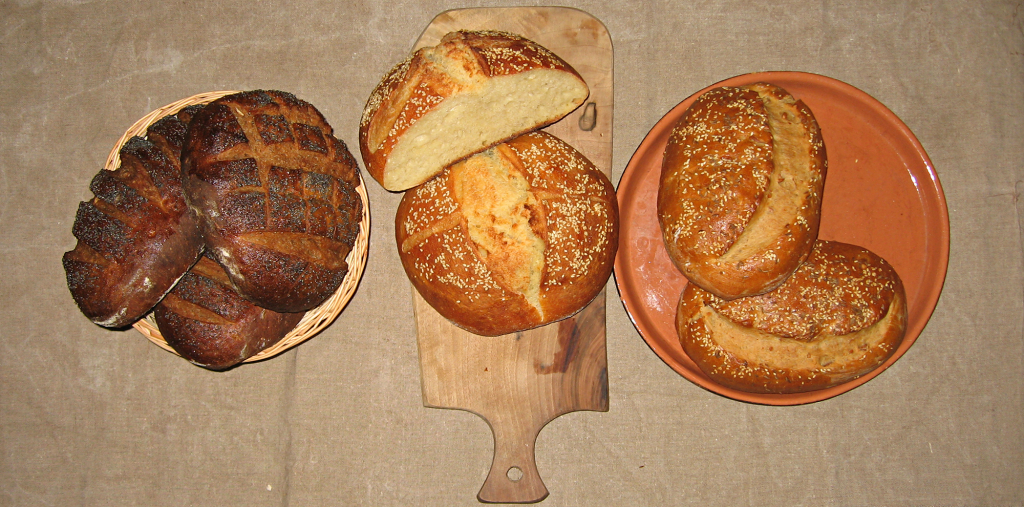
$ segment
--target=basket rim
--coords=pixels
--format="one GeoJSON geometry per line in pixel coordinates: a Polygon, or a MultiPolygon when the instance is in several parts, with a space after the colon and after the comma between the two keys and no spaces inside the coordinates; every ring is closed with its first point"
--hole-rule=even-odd
{"type": "MultiPolygon", "coordinates": [[[[293,348],[318,334],[333,322],[352,298],[364,273],[368,254],[370,223],[369,201],[364,180],[361,171],[357,171],[358,183],[356,191],[362,202],[362,215],[356,240],[346,259],[348,272],[337,290],[326,301],[306,312],[294,328],[275,344],[244,360],[240,364],[263,361],[293,348]]],[[[240,92],[237,90],[223,90],[202,93],[181,99],[154,110],[138,120],[119,138],[104,163],[104,170],[116,170],[120,165],[120,150],[127,141],[135,136],[145,136],[148,127],[165,116],[172,115],[189,106],[208,103],[225,96],[240,92]]],[[[145,317],[132,324],[133,328],[154,344],[167,351],[181,357],[165,340],[156,325],[153,313],[149,312],[145,317]]]]}

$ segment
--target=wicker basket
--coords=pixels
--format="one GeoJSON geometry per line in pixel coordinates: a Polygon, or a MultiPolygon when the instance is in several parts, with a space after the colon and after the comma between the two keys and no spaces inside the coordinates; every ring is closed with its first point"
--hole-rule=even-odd
{"type": "MultiPolygon", "coordinates": [[[[308,311],[294,328],[280,342],[243,361],[247,363],[271,358],[295,346],[312,337],[331,324],[353,296],[363,273],[367,258],[370,219],[369,204],[362,175],[356,190],[363,204],[363,216],[360,222],[360,230],[352,250],[346,259],[349,270],[341,285],[334,294],[319,306],[308,311]]],[[[151,112],[132,125],[118,141],[110,153],[104,167],[107,171],[117,169],[120,164],[119,152],[124,143],[134,136],[145,136],[149,126],[165,116],[175,114],[182,109],[191,105],[207,103],[237,91],[217,91],[195,95],[167,105],[151,112]]],[[[168,351],[177,354],[167,343],[159,332],[151,312],[143,319],[132,325],[135,329],[155,344],[168,351]]]]}

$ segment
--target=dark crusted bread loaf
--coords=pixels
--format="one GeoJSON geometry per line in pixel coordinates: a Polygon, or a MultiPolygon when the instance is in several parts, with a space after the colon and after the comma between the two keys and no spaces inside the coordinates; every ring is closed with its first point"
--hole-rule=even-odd
{"type": "Polygon", "coordinates": [[[290,94],[278,91],[250,91],[227,96],[210,103],[197,113],[189,125],[181,159],[186,198],[198,216],[210,252],[226,270],[231,281],[240,294],[261,307],[280,312],[302,312],[319,305],[339,287],[348,271],[346,260],[358,234],[364,206],[356,190],[359,168],[343,142],[334,137],[331,127],[316,108],[290,94]]]}
{"type": "Polygon", "coordinates": [[[421,48],[391,70],[371,94],[365,107],[359,130],[360,151],[368,172],[387,190],[402,191],[419,184],[441,172],[448,165],[500,142],[559,120],[582,104],[589,94],[589,88],[576,71],[563,60],[541,45],[515,34],[492,31],[460,31],[446,34],[436,46],[421,48]]]}
{"type": "Polygon", "coordinates": [[[80,204],[72,231],[78,242],[74,249],[64,254],[63,262],[70,291],[79,307],[86,316],[99,325],[116,328],[130,325],[149,311],[201,255],[203,240],[194,217],[188,212],[181,188],[179,155],[186,124],[195,109],[187,109],[174,116],[166,117],[150,127],[146,137],[132,137],[120,149],[120,166],[115,170],[100,170],[89,186],[96,197],[80,204]]]}
{"type": "Polygon", "coordinates": [[[402,263],[412,283],[427,302],[443,316],[475,334],[493,336],[525,330],[568,317],[585,307],[603,288],[611,272],[618,241],[618,211],[614,190],[608,178],[572,147],[550,134],[534,132],[516,138],[448,167],[441,175],[405,193],[396,214],[396,238],[402,263]]]}
{"type": "Polygon", "coordinates": [[[148,127],[146,138],[162,150],[169,159],[173,159],[180,169],[181,152],[184,143],[188,125],[194,115],[205,106],[198,104],[185,107],[175,115],[166,116],[158,120],[148,127]]]}
{"type": "Polygon", "coordinates": [[[676,323],[683,349],[702,371],[720,384],[743,391],[761,393],[796,393],[828,388],[859,377],[877,368],[893,354],[904,337],[907,311],[903,285],[895,270],[881,257],[861,247],[842,243],[819,240],[807,260],[778,288],[762,295],[725,301],[689,283],[680,298],[676,323]]]}
{"type": "Polygon", "coordinates": [[[806,258],[817,236],[826,167],[826,152],[817,123],[808,107],[777,86],[761,83],[748,86],[715,88],[700,96],[679,120],[672,132],[665,151],[658,196],[658,215],[669,257],[691,282],[725,299],[761,294],[779,285],[806,258]]]}
{"type": "Polygon", "coordinates": [[[214,370],[228,369],[280,341],[303,317],[304,313],[279,313],[255,306],[243,298],[233,289],[223,268],[207,256],[203,256],[154,309],[154,316],[162,337],[178,354],[195,364],[214,370]]]}

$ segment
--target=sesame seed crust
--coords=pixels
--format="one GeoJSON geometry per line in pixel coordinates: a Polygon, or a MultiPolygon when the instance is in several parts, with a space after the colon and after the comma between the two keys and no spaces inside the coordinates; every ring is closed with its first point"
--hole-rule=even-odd
{"type": "MultiPolygon", "coordinates": [[[[559,71],[578,84],[577,96],[556,111],[536,112],[531,127],[492,139],[479,149],[462,154],[451,162],[530,130],[552,123],[578,107],[590,92],[576,70],[552,52],[535,42],[513,33],[497,31],[463,31],[447,33],[436,46],[421,48],[391,69],[371,93],[360,119],[359,138],[360,151],[368,173],[389,190],[405,190],[389,186],[386,173],[393,170],[390,165],[392,153],[403,140],[403,135],[417,123],[451,98],[481,90],[485,84],[497,78],[522,74],[537,70],[559,71]]],[[[501,113],[487,121],[501,123],[501,113]]],[[[458,130],[458,124],[445,127],[458,130]]]]}
{"type": "Polygon", "coordinates": [[[452,322],[478,335],[493,336],[529,329],[571,316],[595,298],[609,278],[618,244],[618,207],[611,181],[575,149],[548,133],[533,131],[451,166],[436,178],[405,193],[396,215],[396,238],[402,263],[414,286],[429,304],[452,322]],[[475,164],[487,165],[499,179],[518,182],[525,191],[511,211],[471,209],[483,202],[509,202],[477,193],[493,187],[487,183],[463,181],[467,178],[481,178],[482,170],[471,171],[465,167],[475,164]],[[496,225],[492,237],[507,245],[499,248],[480,242],[481,228],[470,218],[495,213],[494,224],[505,224],[515,216],[522,216],[519,226],[496,225]],[[538,263],[524,273],[521,268],[533,261],[518,261],[512,266],[504,266],[501,260],[518,247],[514,243],[530,244],[539,239],[538,263]],[[516,284],[516,268],[523,277],[536,277],[537,285],[516,284]],[[521,225],[529,230],[515,233],[521,225]]]}
{"type": "Polygon", "coordinates": [[[707,91],[690,106],[674,127],[667,144],[659,184],[658,209],[659,221],[670,259],[690,281],[719,296],[728,299],[764,293],[779,285],[806,258],[817,236],[827,159],[819,128],[809,108],[779,87],[764,83],[741,87],[722,87],[707,91]]]}
{"type": "Polygon", "coordinates": [[[877,368],[894,353],[905,333],[907,312],[904,288],[895,270],[881,257],[861,247],[832,241],[818,240],[808,259],[776,290],[762,295],[726,301],[692,284],[688,285],[681,296],[676,317],[676,326],[683,349],[704,373],[723,385],[747,392],[768,393],[796,393],[828,388],[859,377],[877,368]]]}

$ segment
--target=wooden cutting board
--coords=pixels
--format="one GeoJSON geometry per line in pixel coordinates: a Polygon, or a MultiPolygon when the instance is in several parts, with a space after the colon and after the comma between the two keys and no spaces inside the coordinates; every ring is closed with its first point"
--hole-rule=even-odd
{"type": "MultiPolygon", "coordinates": [[[[536,468],[534,448],[540,429],[559,415],[574,411],[608,411],[608,395],[604,290],[590,305],[574,317],[533,330],[499,337],[479,337],[456,327],[433,310],[414,290],[414,297],[424,406],[465,410],[478,414],[490,425],[494,438],[494,456],[491,469],[477,497],[481,502],[508,503],[529,503],[543,500],[548,493],[536,468]]],[[[437,16],[424,31],[413,49],[435,45],[445,33],[461,29],[488,29],[515,32],[544,45],[572,65],[588,83],[591,93],[586,103],[566,118],[545,129],[575,147],[610,177],[612,154],[612,47],[609,33],[600,21],[581,11],[569,8],[545,7],[463,9],[448,11],[437,16]]]]}

